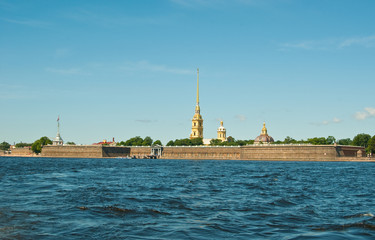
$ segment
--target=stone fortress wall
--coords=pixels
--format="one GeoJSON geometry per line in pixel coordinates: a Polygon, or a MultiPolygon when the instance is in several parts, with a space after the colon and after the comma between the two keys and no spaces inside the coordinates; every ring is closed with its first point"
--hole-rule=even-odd
{"type": "Polygon", "coordinates": [[[83,146],[76,145],[70,146],[52,145],[48,145],[43,147],[42,152],[42,157],[50,157],[73,158],[92,158],[115,157],[120,157],[129,156],[130,152],[130,148],[128,147],[104,146],[96,145],[81,145],[83,146]]]}
{"type": "MultiPolygon", "coordinates": [[[[195,159],[240,160],[258,160],[305,161],[339,161],[360,160],[365,157],[365,149],[362,147],[346,146],[324,145],[250,145],[246,146],[225,146],[194,146],[162,147],[162,155],[158,158],[167,159],[195,159]],[[360,149],[360,156],[357,156],[360,149]]],[[[138,158],[142,158],[151,154],[151,147],[131,147],[109,146],[50,146],[43,146],[42,157],[60,157],[83,158],[129,157],[134,156],[138,158]]]]}

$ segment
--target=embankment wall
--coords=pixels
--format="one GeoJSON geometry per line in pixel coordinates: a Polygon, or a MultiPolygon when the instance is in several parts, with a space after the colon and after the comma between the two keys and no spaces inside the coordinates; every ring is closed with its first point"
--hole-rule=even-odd
{"type": "Polygon", "coordinates": [[[130,148],[126,147],[122,147],[100,146],[91,145],[83,146],[55,146],[49,145],[43,147],[41,156],[46,157],[52,157],[75,158],[91,158],[114,157],[124,157],[129,156],[130,152],[130,148]]]}
{"type": "Polygon", "coordinates": [[[289,145],[265,145],[261,146],[246,146],[242,147],[241,159],[246,160],[282,160],[289,161],[287,160],[298,161],[317,161],[315,160],[324,161],[335,160],[337,155],[335,147],[331,146],[323,146],[303,145],[299,146],[289,145]]]}
{"type": "MultiPolygon", "coordinates": [[[[164,147],[160,158],[165,159],[212,159],[235,160],[268,160],[297,161],[344,161],[349,159],[353,160],[357,159],[359,160],[365,156],[365,152],[363,147],[342,146],[328,145],[250,145],[248,146],[235,147],[211,146],[173,147],[164,147]],[[362,156],[357,157],[358,150],[362,151],[362,156]]],[[[134,156],[141,158],[151,154],[151,147],[123,147],[117,146],[113,147],[107,146],[44,146],[42,152],[43,157],[99,158],[106,157],[121,157],[134,156]]]]}
{"type": "Polygon", "coordinates": [[[163,150],[162,157],[160,158],[167,159],[214,159],[241,160],[241,147],[236,146],[234,147],[220,147],[222,146],[216,147],[217,146],[208,147],[194,146],[192,147],[164,147],[163,150]]]}

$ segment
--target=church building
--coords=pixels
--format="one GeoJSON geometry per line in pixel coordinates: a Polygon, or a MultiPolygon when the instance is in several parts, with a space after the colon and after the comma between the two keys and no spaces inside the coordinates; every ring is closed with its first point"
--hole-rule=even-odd
{"type": "Polygon", "coordinates": [[[190,139],[201,138],[203,139],[203,121],[202,117],[200,113],[199,98],[199,69],[197,69],[197,100],[195,109],[195,113],[192,120],[192,131],[190,135],[190,139]]]}
{"type": "Polygon", "coordinates": [[[63,140],[60,135],[59,128],[59,120],[60,120],[58,116],[57,123],[57,134],[55,138],[52,142],[52,145],[63,145],[63,140]]]}
{"type": "Polygon", "coordinates": [[[254,140],[254,144],[266,144],[274,142],[274,139],[270,136],[268,135],[266,125],[265,127],[265,123],[263,123],[263,127],[260,135],[254,140]]]}
{"type": "Polygon", "coordinates": [[[220,121],[220,126],[217,131],[217,139],[221,140],[222,142],[227,141],[226,136],[226,130],[223,126],[223,121],[220,121]]]}

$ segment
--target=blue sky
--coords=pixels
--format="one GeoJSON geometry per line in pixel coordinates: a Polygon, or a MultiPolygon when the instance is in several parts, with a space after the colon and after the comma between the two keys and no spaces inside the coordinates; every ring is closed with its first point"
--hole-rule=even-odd
{"type": "Polygon", "coordinates": [[[278,0],[213,0],[53,1],[46,0],[20,1],[0,0],[0,141],[17,142],[32,142],[42,136],[56,137],[56,116],[60,115],[61,135],[64,140],[84,144],[89,144],[114,137],[118,142],[136,136],[150,136],[165,143],[169,140],[189,137],[196,98],[196,68],[200,68],[200,99],[201,113],[204,119],[204,138],[215,138],[219,122],[223,120],[229,136],[239,139],[253,139],[260,134],[263,121],[267,124],[269,135],[280,141],[288,136],[298,139],[333,135],[336,139],[352,137],[359,133],[375,134],[375,103],[374,99],[375,77],[375,1],[369,0],[278,0]]]}

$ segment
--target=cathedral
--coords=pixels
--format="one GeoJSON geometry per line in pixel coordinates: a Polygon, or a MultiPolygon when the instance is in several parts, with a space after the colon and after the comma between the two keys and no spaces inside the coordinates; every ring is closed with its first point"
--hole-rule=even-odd
{"type": "Polygon", "coordinates": [[[196,102],[195,113],[192,120],[192,131],[190,135],[190,139],[201,138],[203,139],[203,119],[200,113],[199,98],[199,69],[197,69],[197,98],[196,102]]]}
{"type": "MultiPolygon", "coordinates": [[[[190,135],[190,139],[202,138],[204,145],[209,145],[211,139],[203,139],[203,119],[201,113],[200,115],[199,96],[199,67],[197,70],[197,87],[195,113],[192,120],[192,130],[190,135]]],[[[267,144],[272,143],[275,141],[272,137],[268,135],[267,130],[267,129],[264,122],[263,127],[261,133],[254,141],[254,144],[267,144]]],[[[226,132],[226,130],[223,125],[223,121],[220,121],[220,125],[218,129],[217,130],[217,139],[221,140],[222,142],[227,141],[226,132]]]]}
{"type": "Polygon", "coordinates": [[[266,144],[273,143],[274,141],[274,139],[270,136],[268,135],[266,125],[265,127],[265,123],[263,123],[263,127],[260,135],[254,140],[254,144],[266,144]]]}

